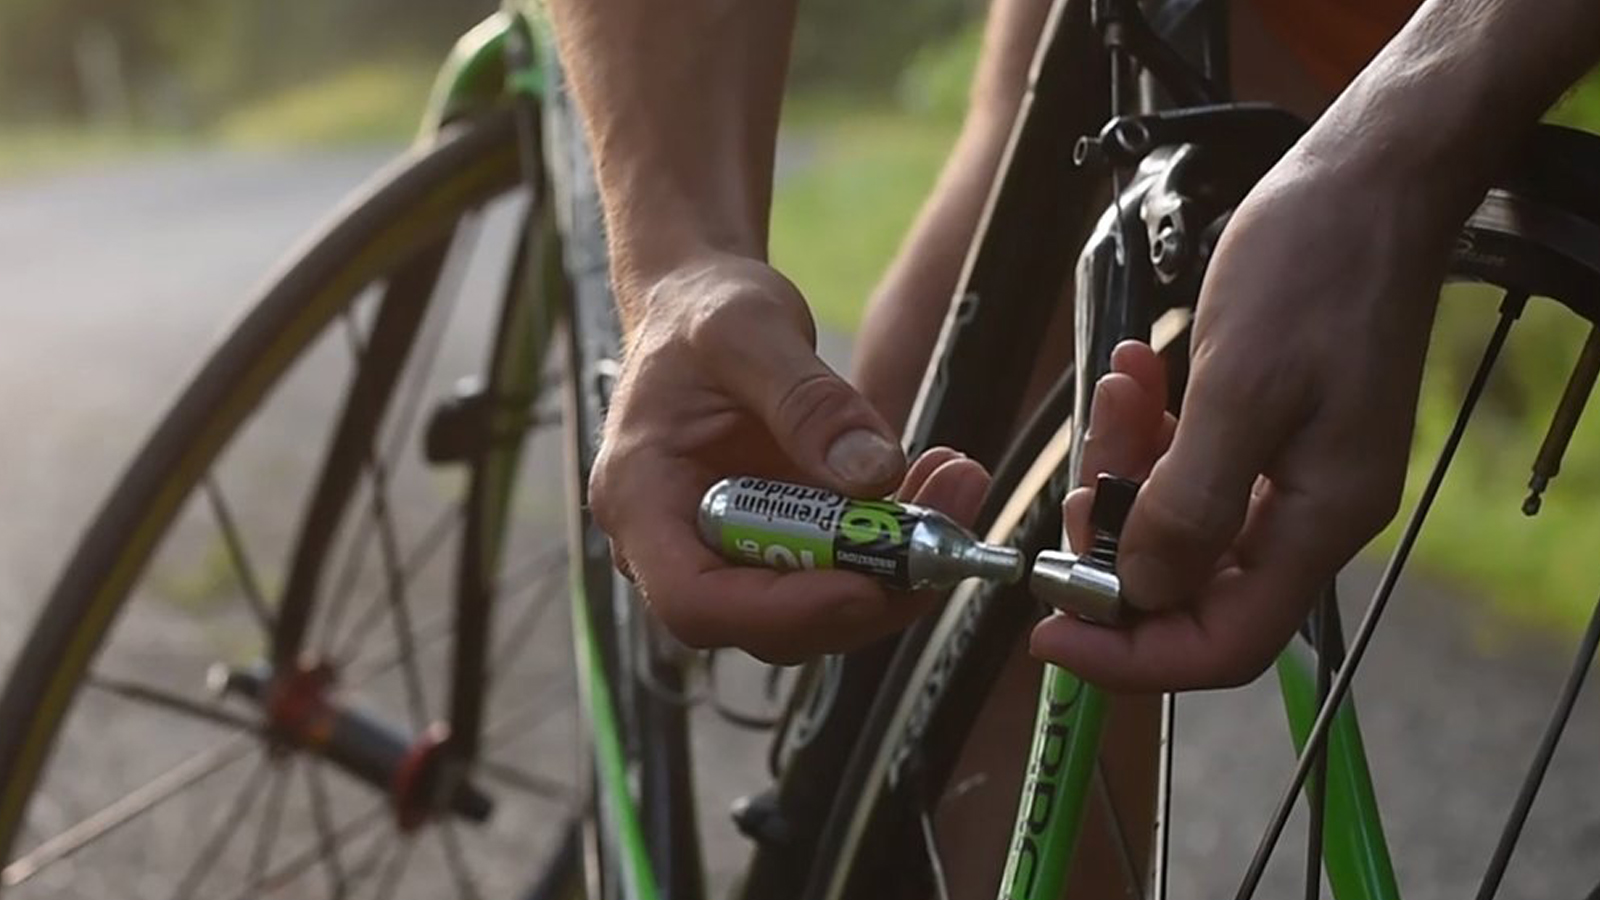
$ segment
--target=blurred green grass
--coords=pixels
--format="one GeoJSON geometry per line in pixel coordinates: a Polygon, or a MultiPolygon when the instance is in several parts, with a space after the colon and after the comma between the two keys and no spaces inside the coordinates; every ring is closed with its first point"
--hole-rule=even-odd
{"type": "Polygon", "coordinates": [[[11,124],[0,130],[0,179],[10,179],[114,161],[142,153],[186,146],[222,146],[244,148],[332,148],[366,145],[399,145],[411,139],[418,128],[436,69],[436,60],[418,57],[370,61],[349,66],[312,82],[292,86],[226,109],[209,122],[189,128],[98,128],[46,122],[11,124]]]}
{"type": "Polygon", "coordinates": [[[134,154],[177,147],[186,143],[181,135],[167,132],[126,129],[85,129],[81,127],[50,124],[30,124],[7,127],[0,135],[0,179],[13,179],[119,160],[134,154]]]}
{"type": "MultiPolygon", "coordinates": [[[[1588,329],[1584,321],[1551,301],[1535,298],[1513,330],[1501,362],[1487,388],[1416,551],[1416,562],[1430,575],[1486,597],[1501,614],[1528,626],[1575,630],[1585,623],[1600,587],[1600,517],[1593,512],[1600,501],[1600,417],[1592,412],[1582,419],[1537,517],[1530,519],[1520,511],[1533,462],[1588,329]]],[[[1420,494],[1496,318],[1500,294],[1478,284],[1446,287],[1430,350],[1407,485],[1405,513],[1420,494]]],[[[1391,550],[1398,538],[1403,518],[1397,518],[1373,549],[1391,550]]]]}
{"type": "Polygon", "coordinates": [[[833,115],[825,126],[789,126],[784,138],[788,151],[798,156],[794,171],[780,177],[774,196],[771,259],[808,296],[820,325],[846,334],[855,331],[865,298],[908,229],[920,200],[931,187],[956,130],[953,123],[882,108],[851,108],[831,104],[833,115]]]}
{"type": "Polygon", "coordinates": [[[776,181],[771,226],[771,258],[809,298],[820,325],[845,333],[855,331],[866,298],[902,240],[957,135],[965,107],[968,81],[978,54],[981,32],[974,26],[947,40],[923,48],[907,67],[890,99],[865,102],[842,95],[812,92],[789,98],[784,109],[782,141],[792,160],[776,181]]]}
{"type": "Polygon", "coordinates": [[[410,138],[420,122],[434,74],[434,67],[426,61],[397,59],[364,63],[344,69],[324,80],[288,89],[222,115],[211,130],[215,139],[233,146],[318,147],[396,143],[410,138]]]}

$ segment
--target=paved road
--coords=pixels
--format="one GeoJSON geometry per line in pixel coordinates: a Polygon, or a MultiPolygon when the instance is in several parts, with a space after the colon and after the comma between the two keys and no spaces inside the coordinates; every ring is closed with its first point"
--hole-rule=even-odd
{"type": "MultiPolygon", "coordinates": [[[[312,155],[187,155],[147,160],[120,170],[60,177],[36,184],[0,184],[0,408],[9,427],[0,445],[0,663],[6,666],[76,535],[149,425],[212,337],[238,314],[250,286],[312,221],[383,161],[385,153],[312,155]]],[[[1359,685],[1365,727],[1407,897],[1456,898],[1471,891],[1515,787],[1507,772],[1524,765],[1569,653],[1568,640],[1507,632],[1460,598],[1426,587],[1398,601],[1359,685]]],[[[1270,683],[1242,691],[1188,699],[1181,711],[1174,897],[1227,897],[1289,759],[1270,683]]],[[[1502,897],[1581,897],[1600,877],[1600,783],[1585,766],[1600,758],[1600,701],[1592,692],[1583,702],[1502,897]]],[[[175,651],[167,619],[216,599],[216,548],[195,540],[154,589],[166,601],[144,626],[149,642],[131,656],[137,672],[178,668],[149,662],[175,651]]],[[[256,449],[230,470],[228,487],[242,508],[263,505],[282,492],[279,471],[304,465],[310,452],[293,427],[261,426],[251,433],[256,449]]],[[[709,724],[696,737],[706,759],[705,791],[718,803],[761,783],[761,743],[709,724]]],[[[276,422],[289,423],[321,392],[322,376],[344,371],[336,347],[324,349],[276,422]]],[[[482,322],[469,317],[446,336],[440,369],[451,376],[469,372],[482,322]]],[[[705,823],[719,882],[731,872],[740,845],[714,812],[705,823]]],[[[135,747],[169,735],[109,720],[83,743],[135,747]]],[[[69,880],[39,896],[129,896],[156,892],[160,884],[76,885],[69,880]]],[[[253,526],[267,548],[281,554],[292,517],[253,526]]],[[[422,476],[397,477],[396,496],[427,499],[438,486],[422,476]]],[[[1290,896],[1296,864],[1291,854],[1275,872],[1268,897],[1290,896]]],[[[494,272],[480,264],[467,273],[468,285],[492,286],[494,272]]],[[[84,802],[65,790],[57,814],[65,821],[84,802]]],[[[486,243],[504,239],[503,214],[485,227],[486,243]]],[[[1373,579],[1365,566],[1351,578],[1350,598],[1373,579]]],[[[540,644],[533,661],[560,658],[554,644],[540,644]]],[[[105,771],[105,779],[136,778],[147,770],[105,771]]],[[[424,524],[401,517],[402,530],[415,537],[424,524]]],[[[549,523],[533,515],[532,534],[549,534],[549,523]]],[[[749,683],[756,672],[746,667],[732,674],[749,683]]],[[[540,738],[558,745],[571,736],[540,738]]]]}

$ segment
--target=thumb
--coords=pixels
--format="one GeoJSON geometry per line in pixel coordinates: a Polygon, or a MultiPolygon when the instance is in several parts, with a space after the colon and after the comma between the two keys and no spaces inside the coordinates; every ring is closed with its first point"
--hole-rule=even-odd
{"type": "Polygon", "coordinates": [[[1243,527],[1254,482],[1265,466],[1281,435],[1264,406],[1240,407],[1237,394],[1218,384],[1206,384],[1196,372],[1170,450],[1155,464],[1129,512],[1121,537],[1118,570],[1128,602],[1143,609],[1165,609],[1184,603],[1209,581],[1218,560],[1243,527]]]}
{"type": "Polygon", "coordinates": [[[749,340],[737,355],[737,370],[722,382],[765,424],[773,439],[804,476],[816,483],[852,496],[875,496],[888,493],[898,485],[906,469],[906,459],[892,428],[862,395],[818,357],[808,337],[788,328],[770,328],[764,340],[749,340]]]}

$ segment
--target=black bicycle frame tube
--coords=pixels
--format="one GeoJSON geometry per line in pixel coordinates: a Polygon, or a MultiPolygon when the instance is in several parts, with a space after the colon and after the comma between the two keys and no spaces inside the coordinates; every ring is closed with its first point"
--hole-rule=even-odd
{"type": "MultiPolygon", "coordinates": [[[[482,735],[493,603],[506,536],[506,519],[526,430],[537,396],[558,303],[545,292],[545,270],[560,249],[552,236],[546,174],[538,162],[538,148],[543,145],[541,109],[533,96],[518,94],[511,97],[528,205],[518,236],[510,276],[502,290],[500,313],[483,381],[487,411],[486,433],[470,459],[470,472],[456,582],[456,630],[453,654],[450,711],[450,747],[457,762],[476,759],[482,735]]],[[[521,27],[510,30],[506,52],[510,70],[534,65],[531,38],[521,27]]]]}
{"type": "Polygon", "coordinates": [[[347,394],[337,430],[326,451],[313,498],[302,519],[272,639],[271,658],[276,671],[287,672],[300,664],[301,650],[319,594],[326,556],[330,553],[362,471],[376,457],[375,437],[388,409],[396,384],[430,305],[428,301],[448,253],[454,233],[452,229],[389,275],[374,323],[357,359],[358,372],[347,394]]]}
{"type": "MultiPolygon", "coordinates": [[[[1087,424],[1095,383],[1110,371],[1111,351],[1124,339],[1149,339],[1156,281],[1150,266],[1147,233],[1139,209],[1150,182],[1146,177],[1123,191],[1102,217],[1081,254],[1075,281],[1075,352],[1077,386],[1073,421],[1087,424]]],[[[1080,467],[1084,426],[1075,428],[1071,458],[1072,482],[1082,482],[1080,467]]]]}
{"type": "Polygon", "coordinates": [[[1059,308],[1086,230],[1089,200],[1096,196],[1102,176],[1073,166],[1073,150],[1078,138],[1098,132],[1109,116],[1106,56],[1090,23],[1091,0],[1056,0],[1032,67],[1031,84],[1021,103],[999,171],[1003,174],[993,187],[931,366],[925,379],[908,434],[908,448],[914,453],[941,444],[953,446],[991,468],[1003,453],[1019,414],[1023,393],[1040,350],[1047,325],[1059,308]]]}
{"type": "Polygon", "coordinates": [[[488,687],[491,621],[507,534],[507,520],[526,430],[533,411],[550,331],[550,304],[542,303],[531,285],[537,283],[543,255],[539,244],[545,240],[537,211],[531,211],[519,235],[512,274],[503,292],[501,313],[485,379],[486,433],[471,459],[456,582],[455,625],[449,719],[451,756],[460,763],[476,759],[482,738],[484,704],[488,687]]]}

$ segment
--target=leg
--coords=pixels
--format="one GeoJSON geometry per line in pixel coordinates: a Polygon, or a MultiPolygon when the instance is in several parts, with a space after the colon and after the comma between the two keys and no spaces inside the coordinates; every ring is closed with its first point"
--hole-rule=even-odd
{"type": "Polygon", "coordinates": [[[854,380],[890,423],[905,424],[972,239],[1026,85],[1032,54],[1051,0],[992,0],[979,64],[963,128],[936,185],[866,310],[856,344],[854,380]]]}

